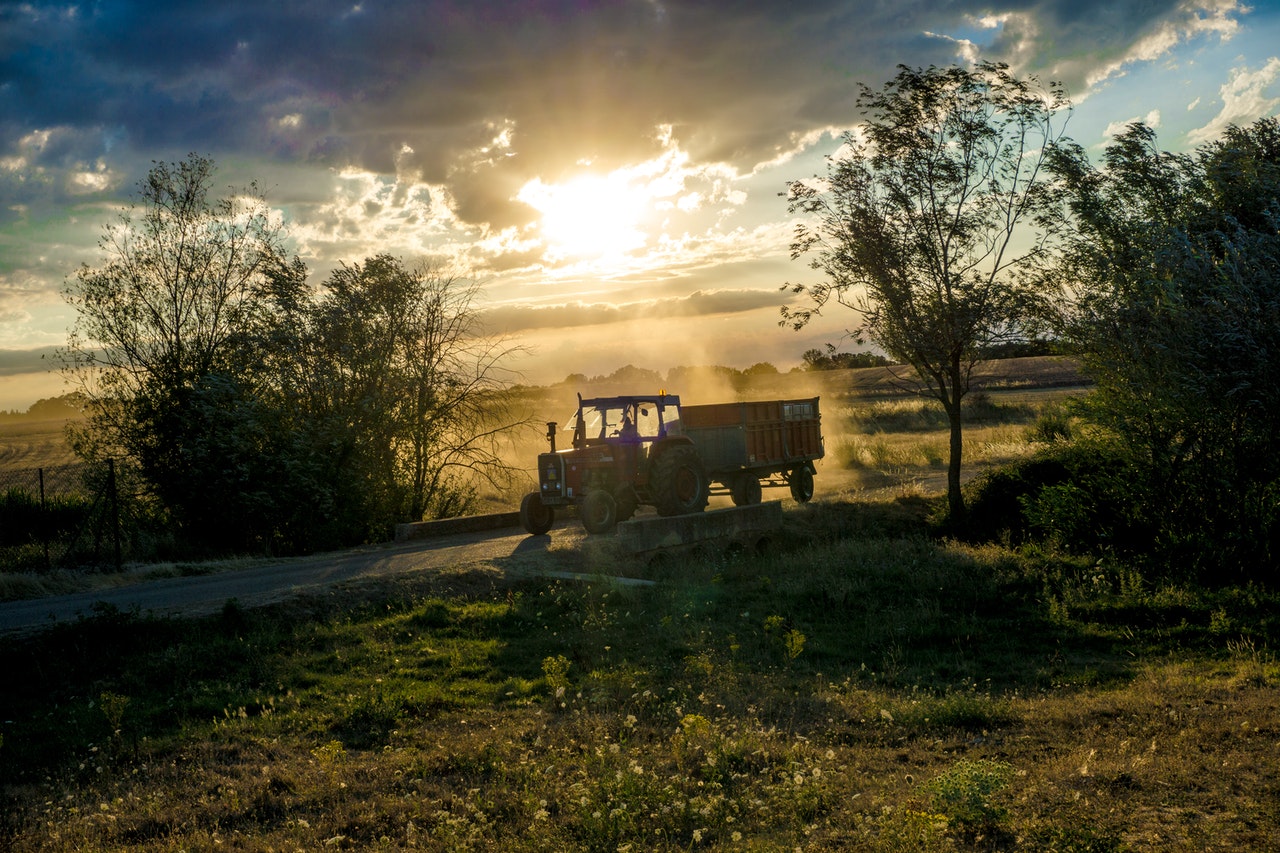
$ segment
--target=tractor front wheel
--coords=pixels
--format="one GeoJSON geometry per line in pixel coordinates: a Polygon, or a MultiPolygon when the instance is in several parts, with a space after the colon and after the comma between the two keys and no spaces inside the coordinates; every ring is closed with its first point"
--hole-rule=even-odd
{"type": "Polygon", "coordinates": [[[606,491],[596,490],[588,493],[585,497],[580,507],[579,513],[583,526],[589,534],[602,534],[611,532],[617,525],[617,504],[611,494],[606,491]]]}
{"type": "Polygon", "coordinates": [[[542,535],[548,532],[554,522],[554,509],[542,503],[541,495],[537,492],[533,492],[526,495],[521,503],[519,514],[521,524],[526,531],[532,535],[542,535]]]}
{"type": "Polygon", "coordinates": [[[653,464],[653,470],[650,481],[654,505],[661,516],[670,516],[702,512],[709,500],[710,484],[706,470],[697,452],[692,446],[682,445],[668,448],[653,464]]]}

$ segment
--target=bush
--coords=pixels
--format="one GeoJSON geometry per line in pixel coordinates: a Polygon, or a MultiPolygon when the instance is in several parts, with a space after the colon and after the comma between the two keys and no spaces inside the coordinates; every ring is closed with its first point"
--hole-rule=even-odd
{"type": "Polygon", "coordinates": [[[29,491],[19,488],[12,488],[0,495],[0,546],[18,546],[45,541],[49,539],[72,534],[85,524],[91,511],[91,503],[81,496],[73,495],[58,495],[47,498],[42,506],[40,500],[29,491]]]}
{"type": "Polygon", "coordinates": [[[1140,472],[1130,466],[1120,450],[1101,441],[1054,445],[1025,460],[985,473],[966,486],[967,513],[965,537],[974,542],[994,541],[1016,546],[1035,542],[1076,554],[1110,551],[1134,557],[1151,553],[1155,542],[1151,524],[1147,521],[1140,472]]]}

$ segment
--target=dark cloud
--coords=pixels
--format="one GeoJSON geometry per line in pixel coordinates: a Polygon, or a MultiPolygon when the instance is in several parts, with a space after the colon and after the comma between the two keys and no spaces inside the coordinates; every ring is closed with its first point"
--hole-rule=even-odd
{"type": "Polygon", "coordinates": [[[776,291],[747,290],[723,290],[719,291],[698,291],[682,297],[628,303],[574,302],[551,306],[501,306],[485,310],[483,317],[486,327],[494,333],[505,334],[534,329],[579,327],[624,322],[733,314],[756,310],[764,307],[775,308],[783,301],[776,291]]]}
{"type": "MultiPolygon", "coordinates": [[[[783,150],[790,135],[815,127],[852,125],[857,81],[879,85],[899,62],[921,65],[954,61],[956,44],[924,34],[974,30],[967,13],[1025,15],[1044,34],[1027,70],[1075,74],[1068,82],[1078,92],[1089,69],[1115,61],[1177,7],[1175,0],[1128,4],[1106,2],[956,3],[817,0],[801,4],[766,2],[711,3],[699,0],[438,0],[147,2],[66,6],[38,1],[0,6],[0,156],[16,154],[32,130],[57,130],[57,141],[26,155],[44,168],[67,169],[104,157],[138,172],[147,162],[202,151],[223,160],[268,158],[333,166],[356,165],[386,174],[407,163],[429,181],[449,181],[464,221],[502,226],[529,220],[532,211],[511,202],[512,191],[537,174],[552,181],[588,158],[607,168],[657,152],[654,125],[669,123],[693,158],[749,168],[783,150]],[[508,121],[513,128],[510,148],[477,160],[476,155],[508,121]]],[[[996,58],[1025,51],[1020,32],[1011,24],[991,34],[987,51],[996,58]]]]}
{"type": "Polygon", "coordinates": [[[38,373],[56,369],[60,366],[55,359],[58,347],[43,347],[35,349],[19,350],[0,349],[0,376],[11,376],[23,374],[38,373]]]}

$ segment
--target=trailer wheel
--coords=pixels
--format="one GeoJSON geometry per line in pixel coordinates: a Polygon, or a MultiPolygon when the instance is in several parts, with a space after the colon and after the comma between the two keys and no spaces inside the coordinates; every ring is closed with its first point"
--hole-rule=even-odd
{"type": "Polygon", "coordinates": [[[806,467],[801,467],[793,470],[788,480],[792,497],[798,503],[808,502],[814,495],[814,481],[812,472],[806,467]]]}
{"type": "Polygon", "coordinates": [[[736,506],[760,504],[762,498],[762,487],[758,477],[750,474],[744,474],[736,479],[731,490],[731,498],[736,506]]]}
{"type": "Polygon", "coordinates": [[[582,503],[579,512],[582,523],[587,532],[593,534],[609,533],[614,529],[617,523],[617,504],[611,494],[606,491],[596,490],[587,494],[582,503]]]}
{"type": "Polygon", "coordinates": [[[684,445],[668,448],[654,463],[651,484],[654,505],[661,516],[671,516],[701,512],[706,507],[709,497],[710,483],[704,466],[694,447],[684,445]]]}
{"type": "Polygon", "coordinates": [[[617,509],[617,521],[621,523],[632,518],[639,507],[639,498],[633,485],[629,483],[623,483],[616,488],[613,494],[617,509]]]}
{"type": "Polygon", "coordinates": [[[524,497],[520,506],[519,515],[521,524],[526,531],[532,535],[543,535],[550,529],[554,521],[554,509],[542,503],[541,495],[537,492],[531,492],[524,497]]]}

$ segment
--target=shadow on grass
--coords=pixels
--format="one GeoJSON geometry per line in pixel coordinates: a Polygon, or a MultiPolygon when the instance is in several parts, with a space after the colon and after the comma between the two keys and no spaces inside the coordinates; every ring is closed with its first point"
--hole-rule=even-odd
{"type": "MultiPolygon", "coordinates": [[[[1008,713],[1001,697],[1050,690],[1089,688],[1129,679],[1134,636],[1152,648],[1167,640],[1170,618],[1187,625],[1186,601],[1145,599],[1138,624],[1128,624],[1125,601],[1093,609],[1052,607],[1043,565],[1002,549],[965,547],[928,538],[929,503],[907,500],[890,504],[816,503],[793,513],[768,554],[708,553],[655,570],[614,558],[603,566],[584,553],[555,555],[561,565],[583,571],[584,581],[528,577],[487,567],[356,584],[283,605],[247,611],[230,601],[221,614],[201,620],[161,620],[108,610],[34,638],[0,641],[0,668],[10,686],[0,697],[0,775],[11,782],[85,774],[86,756],[127,757],[144,737],[153,749],[172,749],[230,717],[251,718],[348,749],[377,750],[401,724],[460,710],[554,706],[558,686],[605,711],[659,697],[673,707],[718,706],[780,726],[829,725],[837,737],[852,739],[904,732],[958,737],[1000,724],[1008,713]],[[649,571],[659,583],[647,588],[591,582],[592,572],[635,576],[649,571]]],[[[1200,606],[1191,616],[1225,623],[1220,611],[1200,606]]],[[[1253,615],[1270,611],[1260,597],[1253,615]]]]}

